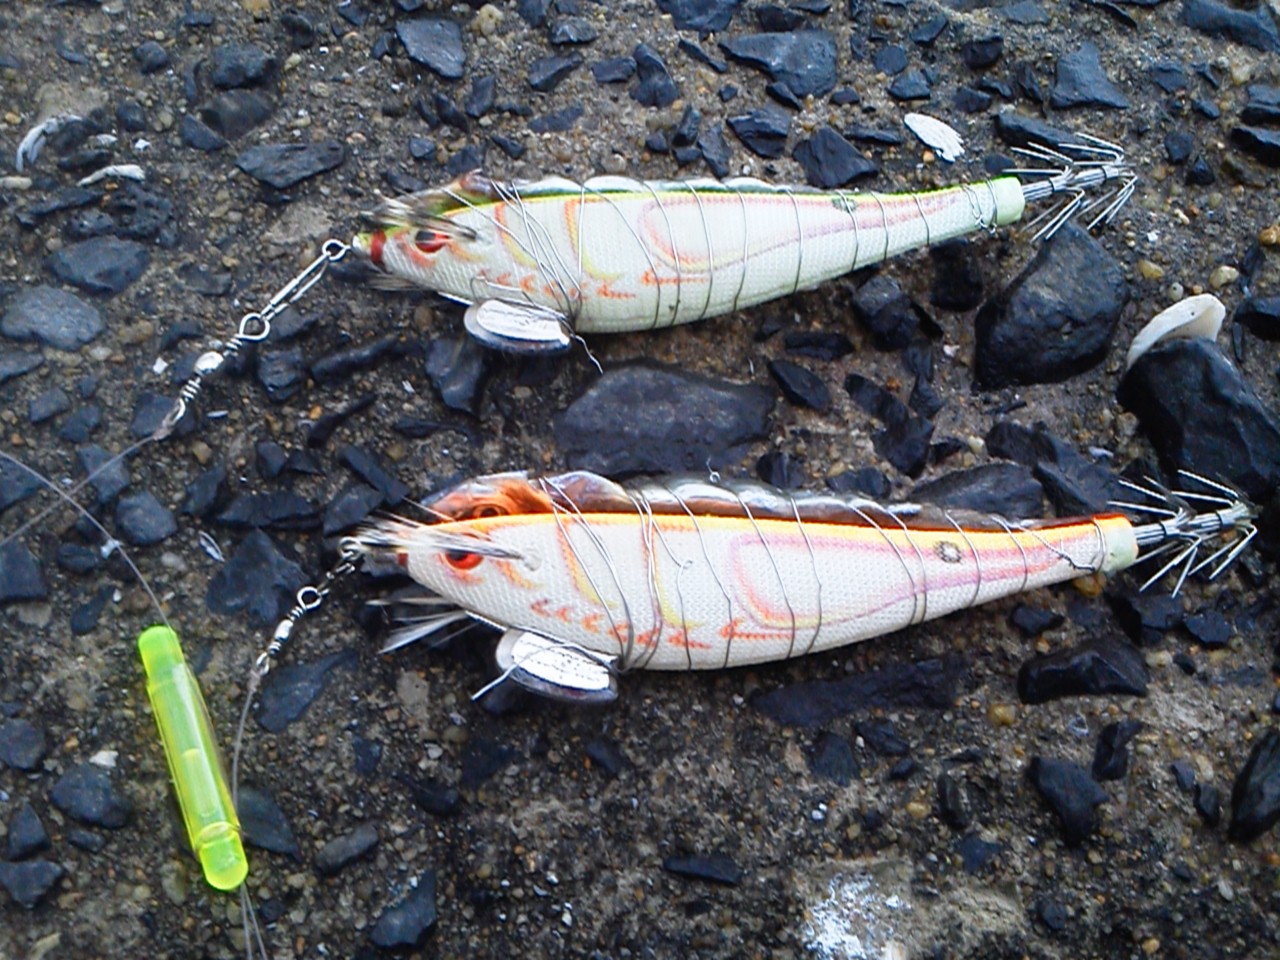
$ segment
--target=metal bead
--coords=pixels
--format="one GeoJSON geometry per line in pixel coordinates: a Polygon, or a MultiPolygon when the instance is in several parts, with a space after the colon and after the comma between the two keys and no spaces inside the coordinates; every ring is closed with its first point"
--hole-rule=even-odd
{"type": "Polygon", "coordinates": [[[206,376],[212,374],[220,368],[225,359],[222,353],[215,351],[209,351],[202,354],[197,358],[194,369],[196,374],[200,376],[206,376]]]}

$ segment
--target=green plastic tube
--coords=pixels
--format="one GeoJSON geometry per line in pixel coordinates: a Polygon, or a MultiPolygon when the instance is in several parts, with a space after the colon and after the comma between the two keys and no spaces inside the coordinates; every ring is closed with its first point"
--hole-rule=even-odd
{"type": "Polygon", "coordinates": [[[239,820],[231,799],[208,713],[195,676],[186,663],[177,634],[168,626],[153,626],[138,637],[138,647],[147,677],[148,693],[191,844],[201,864],[207,883],[220,890],[234,890],[247,877],[248,865],[241,841],[239,820]]]}

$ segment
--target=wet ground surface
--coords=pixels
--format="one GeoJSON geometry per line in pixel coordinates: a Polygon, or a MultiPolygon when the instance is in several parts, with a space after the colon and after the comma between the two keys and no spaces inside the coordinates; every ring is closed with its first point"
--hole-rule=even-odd
{"type": "MultiPolygon", "coordinates": [[[[1142,179],[1131,203],[1079,260],[1099,266],[1061,281],[1069,299],[1102,299],[1109,270],[1121,294],[1115,333],[1066,381],[977,389],[976,305],[1005,288],[1038,253],[1024,232],[978,237],[959,260],[912,254],[884,268],[925,319],[892,350],[854,316],[861,275],[740,314],[656,334],[590,338],[590,350],[608,373],[642,357],[714,379],[775,390],[768,363],[785,359],[813,371],[832,397],[821,412],[778,395],[762,437],[715,460],[726,476],[754,476],[762,454],[787,453],[804,488],[871,466],[900,498],[920,481],[991,462],[995,423],[1044,424],[1067,448],[1119,467],[1162,448],[1116,400],[1127,342],[1145,321],[1182,295],[1213,287],[1229,309],[1278,289],[1274,157],[1235,127],[1274,132],[1275,46],[1268,8],[1222,16],[1214,37],[1183,24],[1215,12],[1196,5],[1016,4],[673,5],[732,17],[703,38],[646,2],[541,7],[241,2],[200,7],[112,0],[105,4],[1,3],[0,290],[4,449],[66,487],[103,451],[120,451],[191,359],[312,260],[325,237],[347,238],[377,195],[444,180],[481,158],[494,176],[702,175],[727,157],[728,171],[799,183],[830,168],[802,168],[791,152],[829,123],[881,168],[861,188],[917,189],[985,176],[983,158],[1010,151],[992,120],[1000,109],[1038,118],[1037,85],[1052,124],[1122,143],[1142,179]],[[769,77],[741,61],[712,66],[690,55],[694,42],[714,61],[762,26],[823,30],[835,52],[835,92],[806,70],[793,73],[785,154],[762,158],[726,122],[770,103],[769,77]],[[911,467],[845,384],[852,373],[907,400],[923,353],[933,360],[933,459],[911,467]],[[311,144],[315,175],[275,188],[246,173],[255,144],[311,144]],[[930,158],[900,123],[910,108],[944,116],[964,134],[970,152],[951,167],[930,158]],[[43,117],[67,112],[96,123],[52,139],[30,170],[11,169],[18,141],[43,117]],[[787,351],[787,335],[812,331],[847,336],[854,351],[826,360],[787,351]],[[702,116],[684,166],[645,140],[678,127],[688,105],[702,116]],[[140,164],[147,182],[107,181],[73,193],[77,180],[108,162],[140,164]],[[632,56],[641,74],[619,83],[598,83],[592,67],[632,56]],[[960,277],[978,295],[966,309],[944,308],[960,277]],[[583,58],[557,86],[547,57],[583,58]],[[67,300],[20,301],[41,285],[76,294],[67,300]],[[932,87],[932,100],[898,100],[908,83],[932,87]],[[857,126],[899,135],[896,145],[855,136],[857,126]]],[[[1131,602],[1137,583],[1121,577],[1104,597],[1073,585],[969,612],[837,653],[722,674],[625,676],[617,704],[587,711],[518,698],[501,713],[468,700],[491,677],[490,642],[479,633],[382,657],[361,604],[386,586],[350,577],[298,631],[259,723],[251,720],[243,778],[270,799],[252,832],[250,883],[274,957],[376,956],[374,925],[407,898],[421,956],[883,956],[894,944],[910,957],[1267,956],[1275,951],[1276,837],[1229,841],[1232,782],[1273,723],[1274,568],[1258,555],[1211,587],[1192,582],[1175,604],[1131,602]],[[1144,691],[1021,703],[1018,671],[1029,658],[1085,645],[1144,691]],[[1104,727],[1138,720],[1119,779],[1085,780],[1104,727]],[[1039,789],[1068,760],[1056,816],[1039,789]],[[286,696],[315,697],[296,719],[286,696]]],[[[320,529],[326,507],[352,484],[360,447],[415,493],[495,469],[565,470],[574,441],[555,420],[599,378],[581,350],[549,362],[459,353],[460,311],[427,298],[369,290],[346,268],[319,284],[283,325],[295,328],[202,395],[187,432],[135,454],[121,483],[79,493],[116,533],[181,634],[224,742],[230,740],[250,669],[288,592],[262,583],[315,583],[333,555],[320,529]],[[216,508],[184,512],[190,486],[220,464],[226,471],[216,508]]],[[[204,886],[182,839],[132,640],[157,614],[119,554],[101,561],[93,533],[63,508],[12,534],[53,502],[46,493],[16,502],[23,475],[6,471],[0,673],[0,829],[6,828],[0,956],[231,957],[241,952],[238,906],[204,886]]],[[[1224,470],[1247,461],[1264,499],[1280,475],[1271,437],[1277,356],[1263,319],[1250,331],[1230,320],[1219,340],[1258,399],[1253,433],[1221,423],[1224,470]]],[[[606,408],[583,432],[644,413],[606,408]]]]}

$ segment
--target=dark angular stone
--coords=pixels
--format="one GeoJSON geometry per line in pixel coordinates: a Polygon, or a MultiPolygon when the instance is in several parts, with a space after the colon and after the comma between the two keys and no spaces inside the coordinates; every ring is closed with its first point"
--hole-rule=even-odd
{"type": "Polygon", "coordinates": [[[49,268],[59,279],[92,293],[110,295],[119,293],[140,278],[150,264],[150,254],[146,247],[132,240],[122,240],[112,236],[99,236],[73,244],[51,255],[46,261],[49,268]]]}
{"type": "Polygon", "coordinates": [[[125,541],[135,546],[150,546],[161,542],[177,532],[177,523],[171,511],[159,502],[155,496],[147,490],[122,496],[117,503],[116,516],[116,525],[125,541]]]}
{"type": "Polygon", "coordinates": [[[874,346],[881,350],[900,350],[909,345],[919,330],[919,321],[911,302],[894,278],[884,273],[878,273],[858,288],[851,301],[854,313],[859,322],[871,333],[874,346]]]}
{"type": "Polygon", "coordinates": [[[728,26],[737,10],[742,5],[742,0],[657,0],[657,6],[664,13],[670,15],[677,30],[687,30],[696,31],[703,35],[722,31],[728,26]]]}
{"type": "Polygon", "coordinates": [[[762,70],[772,79],[784,83],[796,97],[823,96],[835,88],[837,80],[835,38],[825,30],[806,29],[785,33],[757,33],[727,39],[720,42],[720,47],[730,58],[762,70]]]}
{"type": "Polygon", "coordinates": [[[830,392],[823,380],[811,371],[795,363],[782,359],[769,361],[768,369],[775,382],[788,401],[796,405],[810,408],[824,413],[830,408],[831,400],[830,392]]]}
{"type": "Polygon", "coordinates": [[[1229,830],[1230,839],[1243,843],[1250,842],[1271,828],[1280,818],[1280,732],[1273,728],[1266,731],[1256,742],[1247,761],[1235,780],[1232,793],[1232,815],[1229,830]]]}
{"type": "Polygon", "coordinates": [[[693,854],[680,856],[670,856],[663,859],[663,869],[677,875],[736,887],[745,873],[728,855],[718,854],[701,855],[693,854]]]}
{"type": "Polygon", "coordinates": [[[590,68],[594,78],[598,84],[619,83],[629,81],[636,71],[636,63],[633,57],[626,56],[605,59],[593,64],[590,68]]]}
{"type": "Polygon", "coordinates": [[[768,159],[776,159],[782,156],[785,150],[791,119],[789,114],[777,107],[768,105],[728,119],[729,126],[742,143],[759,156],[768,159]]]}
{"type": "Polygon", "coordinates": [[[427,813],[437,817],[451,816],[459,809],[461,798],[458,789],[427,779],[423,781],[396,772],[394,779],[406,787],[414,804],[427,813]]]}
{"type": "Polygon", "coordinates": [[[530,87],[539,92],[548,93],[552,91],[585,61],[581,54],[574,52],[569,54],[551,56],[534,60],[529,66],[527,77],[530,87]]]}
{"type": "Polygon", "coordinates": [[[339,668],[351,669],[358,663],[358,656],[354,650],[348,649],[309,663],[288,663],[271,671],[261,685],[256,718],[262,727],[272,733],[280,733],[303,716],[310,705],[325,689],[334,670],[339,668]]]}
{"type": "Polygon", "coordinates": [[[80,822],[109,829],[118,829],[128,823],[133,813],[133,805],[126,795],[116,787],[107,771],[90,763],[81,763],[70,768],[54,785],[50,797],[55,806],[64,813],[80,822]]]}
{"type": "Polygon", "coordinates": [[[47,832],[37,813],[30,803],[24,801],[9,822],[7,844],[7,859],[13,861],[26,859],[50,847],[50,840],[47,832]]]}
{"type": "Polygon", "coordinates": [[[415,949],[423,943],[429,930],[437,922],[436,891],[436,871],[432,869],[422,874],[400,902],[384,911],[375,923],[371,936],[374,946],[384,950],[396,950],[415,949]]]}
{"type": "Polygon", "coordinates": [[[1211,36],[1233,41],[1266,52],[1275,53],[1280,52],[1280,34],[1264,3],[1250,9],[1237,8],[1215,0],[1185,0],[1182,9],[1182,22],[1187,26],[1211,36]]]}
{"type": "Polygon", "coordinates": [[[275,60],[270,54],[255,45],[232,43],[215,48],[210,59],[209,81],[217,88],[230,89],[260,85],[268,79],[275,66],[275,60]]]}
{"type": "Polygon", "coordinates": [[[1233,144],[1263,163],[1272,167],[1280,167],[1280,130],[1244,125],[1239,125],[1232,128],[1230,136],[1233,144]]]}
{"type": "Polygon", "coordinates": [[[264,95],[252,90],[231,90],[218,93],[198,109],[199,120],[212,132],[226,139],[236,139],[246,134],[266,121],[274,111],[273,105],[264,95]]]}
{"type": "Polygon", "coordinates": [[[327,842],[316,855],[315,861],[317,872],[322,876],[334,876],[346,866],[370,853],[377,845],[379,840],[377,828],[373,825],[366,823],[358,826],[352,831],[327,842]]]}
{"type": "Polygon", "coordinates": [[[18,540],[10,539],[0,543],[0,607],[17,602],[45,599],[48,594],[48,588],[38,561],[28,548],[18,540]]]}
{"type": "Polygon", "coordinates": [[[29,910],[34,909],[66,872],[61,865],[44,860],[35,860],[21,863],[12,863],[0,862],[0,882],[14,902],[29,910]]]}
{"type": "Polygon", "coordinates": [[[8,767],[28,772],[39,771],[48,752],[47,741],[43,730],[25,719],[17,718],[0,725],[0,761],[8,767]]]}
{"type": "Polygon", "coordinates": [[[134,49],[134,58],[141,72],[145,75],[156,73],[165,69],[170,65],[170,57],[167,50],[159,43],[153,40],[145,41],[134,49]]]}
{"type": "Polygon", "coordinates": [[[1056,629],[1063,624],[1065,618],[1060,614],[1049,610],[1032,607],[1026,604],[1019,604],[1012,611],[1009,618],[1010,623],[1027,639],[1032,639],[1040,636],[1049,630],[1056,629]]]}
{"type": "Polygon", "coordinates": [[[296,860],[301,860],[301,852],[286,816],[274,799],[264,791],[250,784],[242,784],[239,788],[237,810],[241,823],[243,837],[246,844],[263,850],[288,856],[296,860]]]}
{"type": "Polygon", "coordinates": [[[842,787],[847,786],[861,773],[848,739],[828,731],[821,732],[812,747],[808,757],[809,771],[818,779],[831,781],[842,787]]]}
{"type": "Polygon", "coordinates": [[[337,141],[324,141],[316,143],[262,144],[250,147],[236,158],[236,166],[249,176],[278,190],[285,190],[311,177],[333,169],[342,164],[345,159],[345,148],[337,141]]]}
{"type": "Polygon", "coordinates": [[[1127,775],[1129,763],[1128,742],[1141,731],[1143,724],[1135,720],[1126,720],[1109,724],[1102,729],[1095,750],[1092,765],[1092,775],[1097,781],[1122,780],[1127,775]]]}
{"type": "Polygon", "coordinates": [[[897,663],[832,681],[816,681],[781,687],[751,698],[751,706],[779,724],[812,728],[825,725],[846,714],[877,709],[948,709],[953,705],[960,668],[959,661],[932,659],[911,663],[897,663]]]}
{"type": "Polygon", "coordinates": [[[630,91],[630,98],[645,106],[656,107],[666,107],[678,99],[680,92],[670,75],[664,62],[657,52],[644,43],[640,43],[634,49],[632,54],[637,66],[636,72],[638,83],[630,91]]]}
{"type": "Polygon", "coordinates": [[[1104,694],[1146,695],[1149,676],[1143,657],[1132,647],[1124,643],[1098,638],[1076,647],[1027,660],[1020,669],[1017,682],[1019,697],[1023,703],[1038,704],[1065,697],[1104,694]]]}
{"type": "Polygon", "coordinates": [[[256,529],[244,539],[229,560],[211,578],[206,596],[206,604],[213,613],[228,615],[246,612],[251,623],[260,626],[274,625],[291,602],[296,591],[308,581],[306,575],[294,561],[282,554],[268,535],[256,529]]]}
{"type": "Polygon", "coordinates": [[[967,67],[974,70],[982,70],[992,66],[998,61],[1003,51],[1004,44],[1002,35],[994,34],[975,40],[967,41],[961,45],[961,58],[967,67]]]}
{"type": "Polygon", "coordinates": [[[912,499],[919,502],[1021,519],[1043,516],[1043,489],[1030,470],[1022,465],[1006,463],[991,463],[965,470],[953,472],[917,485],[912,492],[912,499]]]}
{"type": "Polygon", "coordinates": [[[897,76],[887,90],[890,96],[899,101],[926,101],[931,99],[931,84],[928,74],[922,70],[913,70],[897,76]]]}
{"type": "Polygon", "coordinates": [[[875,162],[867,158],[830,126],[824,124],[811,138],[801,141],[796,145],[793,155],[804,171],[808,184],[823,189],[834,189],[845,185],[858,178],[878,173],[879,169],[875,162]]]}
{"type": "Polygon", "coordinates": [[[1079,846],[1091,835],[1096,827],[1095,808],[1109,798],[1106,793],[1083,768],[1071,762],[1050,758],[1034,757],[1028,768],[1028,777],[1057,816],[1061,826],[1064,843],[1070,847],[1079,846]]]}
{"type": "Polygon", "coordinates": [[[934,426],[928,421],[915,415],[910,408],[888,391],[859,374],[851,373],[846,377],[845,388],[861,409],[883,422],[884,427],[871,435],[877,453],[907,476],[918,476],[928,463],[929,442],[934,426]]]}
{"type": "Polygon", "coordinates": [[[396,21],[396,33],[411,60],[426,67],[448,81],[463,78],[466,61],[466,52],[460,25],[453,20],[436,17],[425,17],[396,21]]]}

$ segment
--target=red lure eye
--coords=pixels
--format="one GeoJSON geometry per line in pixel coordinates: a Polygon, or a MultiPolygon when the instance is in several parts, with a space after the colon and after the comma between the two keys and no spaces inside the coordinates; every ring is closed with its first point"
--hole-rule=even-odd
{"type": "Polygon", "coordinates": [[[416,232],[413,238],[414,245],[418,251],[427,254],[433,254],[443,248],[448,242],[445,235],[424,229],[416,232]]]}
{"type": "Polygon", "coordinates": [[[447,551],[444,555],[446,562],[455,569],[464,571],[470,570],[479,565],[482,559],[481,554],[461,551],[447,551]]]}

